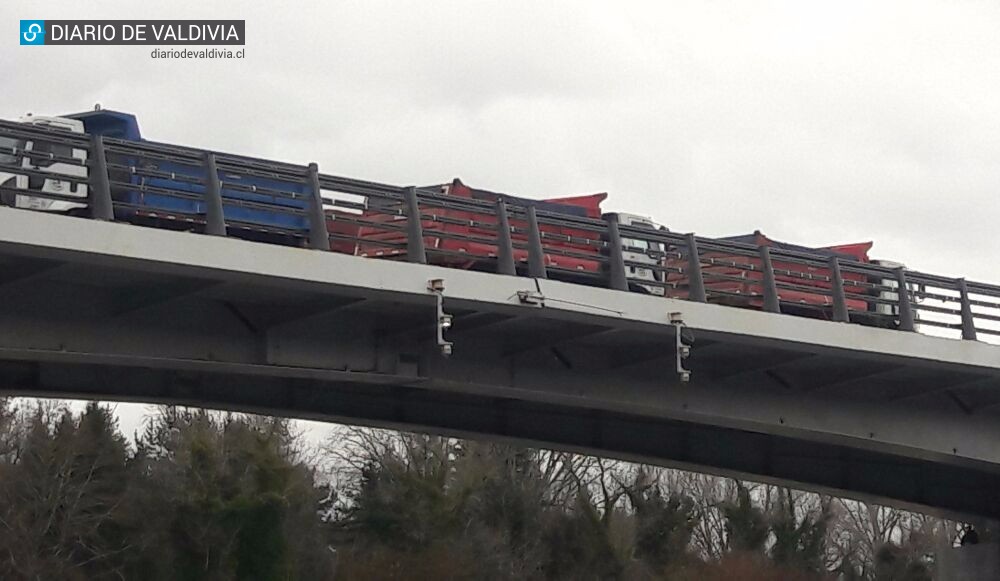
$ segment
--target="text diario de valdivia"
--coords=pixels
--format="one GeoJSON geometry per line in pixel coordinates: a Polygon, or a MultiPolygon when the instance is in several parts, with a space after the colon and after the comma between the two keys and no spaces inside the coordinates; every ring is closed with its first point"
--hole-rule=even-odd
{"type": "Polygon", "coordinates": [[[205,45],[245,45],[245,20],[218,20],[138,21],[119,20],[109,21],[79,20],[73,21],[45,20],[45,44],[149,44],[172,45],[190,44],[205,45]]]}

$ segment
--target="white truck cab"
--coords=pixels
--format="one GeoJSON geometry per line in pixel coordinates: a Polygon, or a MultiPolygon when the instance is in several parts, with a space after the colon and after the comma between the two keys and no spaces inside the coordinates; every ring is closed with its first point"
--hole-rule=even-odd
{"type": "MultiPolygon", "coordinates": [[[[891,304],[897,302],[899,298],[898,291],[892,291],[884,290],[879,293],[879,298],[888,301],[892,301],[892,303],[880,303],[875,306],[875,311],[881,314],[899,317],[899,308],[898,304],[891,304]]],[[[907,283],[907,287],[913,295],[912,302],[919,302],[922,300],[920,296],[924,289],[921,285],[913,283],[907,283]]],[[[905,267],[904,263],[888,260],[872,260],[871,263],[875,265],[896,269],[905,267]]],[[[894,278],[886,278],[877,282],[882,286],[894,289],[898,289],[898,281],[894,278]]],[[[919,320],[919,313],[914,311],[914,318],[919,320]]]]}
{"type": "MultiPolygon", "coordinates": [[[[622,239],[623,251],[623,257],[626,262],[625,270],[628,278],[634,280],[657,282],[663,282],[664,277],[662,272],[649,268],[655,266],[662,267],[665,263],[665,249],[662,243],[632,238],[623,235],[622,239]],[[650,267],[644,267],[629,263],[649,264],[650,267]]],[[[648,229],[653,232],[667,229],[646,216],[626,213],[616,213],[619,224],[636,228],[648,229]]],[[[652,295],[665,296],[665,287],[651,284],[647,285],[639,283],[638,287],[652,295]]]]}
{"type": "MultiPolygon", "coordinates": [[[[27,194],[15,194],[4,191],[0,200],[6,205],[22,208],[56,212],[67,212],[74,209],[86,207],[87,186],[60,179],[59,175],[85,178],[89,174],[86,166],[87,150],[56,143],[0,137],[0,163],[8,167],[0,167],[0,184],[7,188],[48,193],[80,198],[82,203],[41,198],[27,194]],[[10,166],[53,174],[51,178],[16,173],[10,166]],[[69,163],[59,160],[68,158],[79,160],[80,164],[69,163]],[[37,155],[25,155],[28,151],[37,155]]],[[[78,134],[85,133],[82,121],[58,117],[26,115],[20,119],[20,123],[59,129],[78,134]]]]}

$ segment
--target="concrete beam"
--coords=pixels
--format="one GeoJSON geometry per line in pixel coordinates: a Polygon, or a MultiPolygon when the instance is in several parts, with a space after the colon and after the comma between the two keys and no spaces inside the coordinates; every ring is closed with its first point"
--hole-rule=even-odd
{"type": "Polygon", "coordinates": [[[427,301],[426,281],[435,277],[446,280],[446,302],[477,307],[489,306],[516,313],[535,308],[518,304],[517,290],[539,290],[547,298],[543,316],[603,324],[614,321],[642,326],[668,326],[670,312],[680,312],[688,326],[712,339],[724,337],[734,341],[790,347],[825,353],[847,353],[882,358],[900,358],[1000,372],[1000,346],[974,341],[963,341],[721,306],[689,302],[547,280],[535,280],[424,265],[384,261],[221,238],[171,232],[116,223],[91,221],[0,207],[0,251],[19,255],[117,266],[166,273],[204,274],[227,280],[253,281],[305,288],[323,288],[366,297],[390,295],[399,300],[427,301]]]}
{"type": "Polygon", "coordinates": [[[1000,474],[846,447],[708,425],[692,421],[658,419],[611,411],[591,409],[575,411],[567,406],[466,392],[453,393],[418,378],[332,370],[307,370],[269,366],[235,366],[210,362],[131,361],[137,365],[119,366],[126,361],[70,362],[75,356],[63,354],[32,364],[0,361],[0,375],[8,379],[2,393],[26,396],[77,397],[194,405],[436,433],[461,437],[509,439],[531,445],[594,454],[783,484],[962,519],[971,515],[1000,516],[1000,474]]]}

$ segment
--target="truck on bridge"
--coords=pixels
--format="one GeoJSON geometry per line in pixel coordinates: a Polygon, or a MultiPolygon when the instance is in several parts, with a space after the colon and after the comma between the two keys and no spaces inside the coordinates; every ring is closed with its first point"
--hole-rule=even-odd
{"type": "MultiPolygon", "coordinates": [[[[109,162],[109,178],[115,188],[119,214],[128,221],[162,228],[185,229],[202,222],[206,209],[203,201],[205,186],[197,182],[204,172],[199,166],[200,160],[138,158],[113,154],[109,162]],[[142,173],[130,171],[141,164],[142,173]]],[[[2,199],[5,205],[45,211],[74,213],[87,207],[88,187],[57,177],[69,175],[86,178],[87,174],[87,151],[70,144],[28,139],[20,139],[0,138],[0,162],[20,168],[24,173],[12,169],[0,170],[0,182],[13,189],[30,190],[63,195],[68,199],[49,199],[7,191],[2,199]]],[[[219,178],[223,182],[222,196],[233,201],[227,211],[227,219],[247,225],[248,237],[266,241],[287,243],[309,227],[303,212],[309,198],[303,185],[292,181],[261,176],[247,176],[223,171],[219,178]]],[[[102,136],[113,146],[115,140],[146,143],[134,114],[98,109],[92,111],[55,117],[26,115],[19,120],[26,125],[62,130],[70,133],[102,136]]]]}
{"type": "MultiPolygon", "coordinates": [[[[716,303],[749,308],[762,308],[763,264],[760,258],[743,258],[739,260],[753,267],[749,269],[734,263],[734,255],[719,251],[704,254],[703,259],[710,282],[705,283],[716,298],[716,303]]],[[[782,289],[782,300],[786,303],[785,312],[828,319],[832,306],[830,272],[827,268],[776,259],[773,264],[777,281],[794,288],[782,289]]],[[[892,268],[903,267],[899,262],[870,258],[869,252],[874,242],[843,244],[824,247],[807,247],[774,240],[757,230],[750,234],[725,237],[719,240],[838,258],[848,264],[872,264],[892,268]]],[[[864,322],[883,327],[891,317],[898,315],[898,306],[894,305],[896,294],[891,289],[897,286],[896,281],[886,278],[876,279],[876,284],[889,289],[880,291],[878,295],[882,302],[870,303],[868,299],[871,291],[865,284],[870,277],[856,272],[846,271],[842,274],[848,310],[859,312],[870,312],[871,316],[864,322]]],[[[667,261],[671,268],[666,280],[670,283],[667,295],[674,298],[688,299],[688,278],[681,260],[674,258],[667,261]]],[[[919,291],[918,285],[911,285],[911,291],[919,291]]]]}
{"type": "MultiPolygon", "coordinates": [[[[454,197],[529,206],[571,218],[564,224],[540,224],[546,268],[555,278],[587,284],[602,270],[607,241],[592,240],[587,230],[573,227],[572,218],[614,218],[619,224],[654,232],[669,230],[649,218],[627,213],[604,213],[600,207],[608,193],[533,200],[471,187],[456,178],[452,182],[423,188],[454,197]]],[[[487,216],[459,208],[443,208],[435,217],[441,224],[425,223],[425,232],[436,232],[425,240],[437,250],[431,259],[434,264],[473,270],[493,271],[496,258],[495,226],[487,216]]],[[[631,291],[683,299],[688,298],[688,276],[684,258],[672,245],[638,237],[622,237],[624,259],[631,291]]],[[[713,282],[707,284],[715,303],[747,308],[762,309],[762,266],[760,258],[743,258],[724,251],[704,254],[706,272],[713,282]]],[[[398,229],[385,229],[384,225],[400,219],[402,215],[375,208],[362,213],[363,222],[329,211],[329,228],[357,241],[354,246],[343,247],[342,251],[368,257],[402,259],[406,257],[406,233],[398,229]]],[[[781,282],[797,285],[797,289],[784,291],[782,299],[788,304],[788,312],[811,317],[830,318],[832,307],[828,269],[789,262],[776,261],[777,277],[781,282]]],[[[724,237],[720,241],[790,250],[825,257],[835,256],[846,262],[894,267],[903,266],[896,262],[870,259],[868,252],[874,243],[866,242],[814,248],[772,240],[759,231],[747,235],[724,237]]],[[[889,303],[896,299],[892,290],[881,290],[878,295],[885,301],[870,306],[864,295],[871,291],[864,286],[867,276],[845,271],[847,305],[850,310],[870,312],[868,323],[881,326],[899,311],[889,303]]],[[[511,223],[516,263],[527,263],[527,229],[523,219],[513,219],[511,223]]],[[[896,286],[895,280],[879,279],[879,284],[890,288],[896,286]]]]}
{"type": "MultiPolygon", "coordinates": [[[[505,204],[534,209],[557,219],[539,220],[544,266],[550,277],[585,284],[605,284],[609,243],[606,234],[594,235],[592,222],[612,219],[633,234],[620,237],[629,291],[676,298],[688,298],[690,284],[686,256],[673,244],[656,240],[655,233],[670,231],[652,219],[629,213],[607,213],[600,208],[608,193],[534,200],[467,186],[460,179],[420,189],[440,194],[443,202],[430,219],[423,217],[430,262],[456,268],[493,271],[497,260],[497,223],[474,206],[460,204],[464,200],[505,204]]],[[[100,109],[58,117],[25,116],[20,123],[78,135],[100,136],[107,143],[109,180],[115,197],[115,218],[164,229],[203,229],[206,211],[203,161],[188,150],[145,140],[134,114],[100,109]],[[155,147],[140,158],[133,149],[145,143],[155,147]]],[[[88,151],[69,141],[0,137],[0,202],[6,205],[50,212],[81,213],[87,208],[88,151]],[[32,192],[48,193],[49,198],[34,196],[32,192]]],[[[218,169],[227,227],[242,230],[236,235],[263,242],[304,245],[310,225],[307,212],[311,194],[308,184],[256,159],[227,156],[256,168],[241,172],[218,169]]],[[[407,219],[401,202],[367,199],[348,212],[334,203],[326,204],[325,217],[333,251],[377,258],[406,260],[408,234],[398,223],[407,219]]],[[[710,300],[721,304],[758,309],[763,308],[763,269],[761,259],[719,250],[702,255],[710,300]]],[[[784,285],[781,298],[787,312],[818,318],[832,318],[831,271],[819,266],[775,261],[776,279],[784,285]]],[[[893,289],[896,281],[848,271],[843,274],[848,309],[856,313],[871,313],[858,321],[884,326],[898,314],[893,289]]],[[[773,241],[758,231],[750,235],[721,238],[718,242],[771,247],[824,257],[835,256],[846,263],[871,264],[895,267],[900,264],[869,259],[870,242],[811,248],[773,241]]],[[[513,214],[510,223],[515,263],[524,270],[528,261],[526,215],[513,214]]]]}
{"type": "MultiPolygon", "coordinates": [[[[428,186],[421,189],[438,192],[449,197],[495,202],[502,201],[509,205],[534,209],[566,217],[564,224],[540,223],[545,265],[554,278],[587,284],[592,275],[600,273],[603,241],[594,239],[588,230],[574,225],[573,218],[606,219],[612,216],[622,224],[652,231],[667,230],[649,218],[627,213],[603,213],[600,205],[609,194],[601,193],[536,200],[470,187],[457,178],[450,183],[428,186]]],[[[435,253],[434,263],[469,270],[493,271],[496,255],[495,225],[488,216],[458,207],[441,209],[436,216],[441,223],[427,239],[427,243],[439,252],[435,253]]],[[[367,210],[363,218],[368,223],[357,225],[353,232],[358,244],[349,251],[360,256],[399,259],[406,258],[405,233],[383,227],[399,218],[378,208],[367,210]]],[[[655,269],[663,260],[663,246],[643,240],[626,238],[622,240],[629,278],[634,280],[631,290],[664,296],[663,273],[655,269]]],[[[527,225],[523,216],[516,216],[511,221],[515,263],[527,264],[527,225]]],[[[330,228],[336,230],[346,217],[330,210],[330,228]]]]}

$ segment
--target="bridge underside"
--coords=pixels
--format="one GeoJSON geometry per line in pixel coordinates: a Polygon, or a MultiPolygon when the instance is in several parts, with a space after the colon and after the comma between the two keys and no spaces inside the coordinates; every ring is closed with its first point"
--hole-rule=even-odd
{"type": "Polygon", "coordinates": [[[0,209],[0,390],[10,394],[182,403],[470,436],[512,438],[543,445],[756,478],[944,513],[1000,517],[1000,349],[992,346],[528,279],[366,259],[217,238],[0,209]],[[694,376],[690,384],[680,384],[674,364],[674,331],[669,313],[679,313],[696,338],[688,364],[694,376]],[[445,311],[453,315],[454,356],[444,359],[436,343],[436,297],[425,289],[429,279],[443,279],[445,311]],[[533,291],[545,306],[522,304],[517,292],[533,291]]]}
{"type": "Polygon", "coordinates": [[[592,409],[567,410],[564,406],[484,395],[444,393],[376,378],[374,383],[363,381],[276,377],[188,370],[176,371],[105,364],[33,363],[7,361],[0,363],[0,374],[7,379],[8,392],[14,394],[184,404],[444,434],[470,438],[508,438],[543,447],[575,451],[779,483],[946,515],[1000,516],[996,490],[1000,490],[1000,477],[996,473],[955,466],[942,467],[934,462],[827,443],[671,419],[656,418],[592,409]]]}

